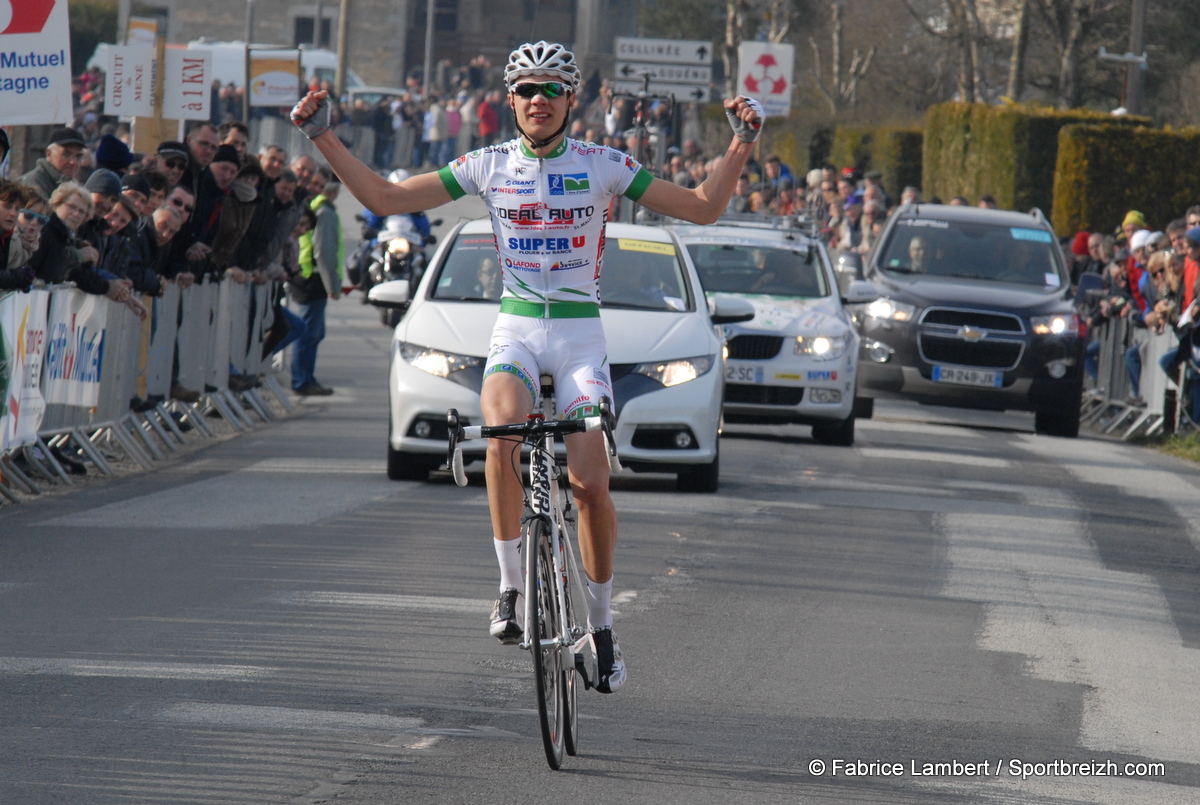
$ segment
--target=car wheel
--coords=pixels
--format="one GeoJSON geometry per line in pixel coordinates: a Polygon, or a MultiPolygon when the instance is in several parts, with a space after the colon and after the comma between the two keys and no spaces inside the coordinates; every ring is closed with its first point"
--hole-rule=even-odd
{"type": "Polygon", "coordinates": [[[1076,398],[1073,405],[1067,411],[1041,412],[1035,412],[1035,432],[1042,435],[1054,436],[1068,438],[1078,438],[1080,426],[1080,399],[1076,398]]]}
{"type": "Polygon", "coordinates": [[[855,417],[853,414],[846,419],[839,422],[814,424],[812,428],[812,436],[820,444],[835,446],[852,446],[855,438],[855,417]]]}
{"type": "Polygon", "coordinates": [[[677,490],[686,493],[714,493],[718,491],[719,485],[719,452],[710,463],[695,466],[679,473],[677,477],[677,490]]]}

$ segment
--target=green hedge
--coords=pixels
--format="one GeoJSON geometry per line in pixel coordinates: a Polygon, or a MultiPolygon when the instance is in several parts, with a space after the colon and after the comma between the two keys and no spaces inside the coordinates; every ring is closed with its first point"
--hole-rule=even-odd
{"type": "Polygon", "coordinates": [[[1082,230],[1112,232],[1119,226],[1128,210],[1137,209],[1144,214],[1151,228],[1162,230],[1173,218],[1180,218],[1189,206],[1200,202],[1200,129],[1164,131],[1115,125],[1076,125],[1066,126],[1058,133],[1052,221],[1057,232],[1062,238],[1082,230]]]}
{"type": "Polygon", "coordinates": [[[879,170],[883,175],[882,181],[885,190],[894,201],[898,201],[904,187],[910,185],[921,186],[924,134],[918,129],[891,127],[872,127],[840,126],[835,132],[829,160],[837,167],[853,166],[862,173],[871,170],[879,170]]]}
{"type": "Polygon", "coordinates": [[[1083,110],[1064,112],[1046,108],[1015,105],[993,106],[952,102],[930,106],[926,119],[922,184],[925,197],[940,196],[944,201],[960,195],[975,203],[985,192],[994,195],[1000,208],[1025,211],[1035,206],[1047,211],[1052,208],[1059,131],[1068,125],[1101,123],[1117,127],[1131,127],[1148,124],[1148,118],[1114,118],[1105,114],[1083,110]]]}

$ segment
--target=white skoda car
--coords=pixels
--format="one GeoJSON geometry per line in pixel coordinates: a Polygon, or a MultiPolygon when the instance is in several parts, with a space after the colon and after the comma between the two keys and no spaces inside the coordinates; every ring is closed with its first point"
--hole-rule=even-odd
{"type": "MultiPolygon", "coordinates": [[[[620,463],[634,471],[675,473],[682,491],[713,492],[719,484],[718,444],[725,377],[722,361],[723,341],[715,324],[746,320],[754,314],[750,305],[730,296],[707,302],[693,267],[676,238],[662,228],[610,223],[607,227],[601,288],[601,318],[605,328],[617,416],[615,435],[620,463]]],[[[394,331],[390,377],[390,420],[387,472],[391,479],[419,480],[445,463],[447,443],[446,410],[455,407],[466,424],[481,424],[480,393],[491,332],[499,310],[500,282],[493,231],[487,219],[465,222],[444,240],[410,300],[406,281],[384,283],[371,290],[371,303],[407,309],[394,331]]],[[[465,443],[463,457],[469,461],[483,458],[485,442],[465,443]]]]}
{"type": "Polygon", "coordinates": [[[811,425],[813,437],[822,444],[853,445],[859,337],[845,309],[833,269],[823,245],[799,229],[782,227],[758,218],[733,222],[725,219],[712,226],[675,225],[671,227],[689,252],[707,294],[733,294],[754,305],[756,316],[749,322],[723,325],[727,343],[724,409],[726,421],[767,424],[796,423],[811,425]]]}

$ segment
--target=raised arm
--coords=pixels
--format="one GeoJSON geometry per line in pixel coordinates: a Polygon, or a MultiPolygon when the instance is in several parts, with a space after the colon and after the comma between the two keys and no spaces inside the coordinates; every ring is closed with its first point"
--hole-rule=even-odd
{"type": "Polygon", "coordinates": [[[292,110],[291,119],[322,153],[331,168],[351,194],[370,210],[380,216],[420,212],[446,204],[453,200],[435,171],[411,177],[400,184],[390,183],[353,155],[329,127],[330,108],[327,91],[315,91],[307,94],[292,110]]]}
{"type": "Polygon", "coordinates": [[[763,124],[764,113],[760,104],[752,99],[741,96],[734,99],[725,99],[724,105],[735,134],[726,153],[712,173],[696,189],[688,189],[656,177],[641,196],[640,203],[658,213],[700,224],[709,224],[717,220],[726,208],[763,124]]]}

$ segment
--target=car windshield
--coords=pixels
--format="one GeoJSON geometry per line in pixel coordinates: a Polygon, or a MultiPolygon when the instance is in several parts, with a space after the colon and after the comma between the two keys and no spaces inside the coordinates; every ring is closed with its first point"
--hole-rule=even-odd
{"type": "Polygon", "coordinates": [[[1042,229],[926,219],[905,219],[897,221],[887,242],[880,251],[876,264],[888,273],[974,279],[1058,288],[1062,283],[1058,248],[1051,233],[1042,229]]]}
{"type": "Polygon", "coordinates": [[[763,245],[724,243],[689,243],[687,247],[700,276],[706,293],[716,292],[801,297],[823,297],[829,294],[825,273],[815,253],[805,246],[782,248],[763,245]]]}
{"type": "Polygon", "coordinates": [[[689,295],[683,269],[673,244],[632,238],[608,238],[605,247],[600,287],[603,307],[616,308],[658,310],[681,312],[689,309],[689,295]]]}
{"type": "Polygon", "coordinates": [[[482,234],[459,234],[452,245],[432,294],[433,298],[463,301],[484,301],[499,302],[502,290],[502,278],[497,261],[497,253],[494,238],[490,233],[482,234]]]}
{"type": "MultiPolygon", "coordinates": [[[[630,238],[608,238],[605,247],[601,291],[603,307],[675,311],[689,310],[689,296],[683,270],[673,244],[630,238]]],[[[499,301],[502,289],[502,276],[497,261],[495,242],[491,234],[464,234],[457,236],[450,249],[432,294],[434,298],[459,301],[499,301]]]]}

